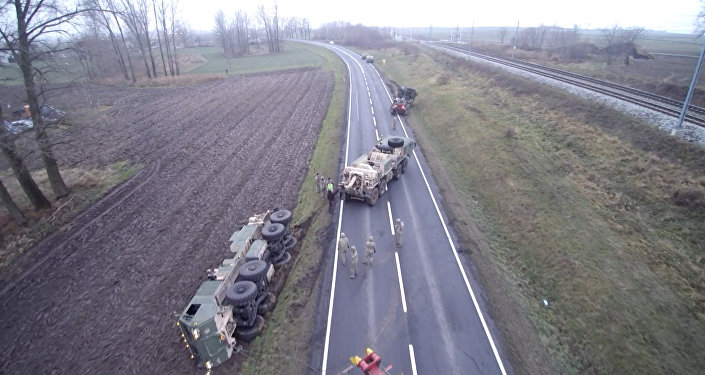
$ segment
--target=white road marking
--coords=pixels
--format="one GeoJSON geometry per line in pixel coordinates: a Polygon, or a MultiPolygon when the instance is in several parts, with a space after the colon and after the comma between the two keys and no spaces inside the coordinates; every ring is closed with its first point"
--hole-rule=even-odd
{"type": "Polygon", "coordinates": [[[399,282],[400,291],[401,295],[403,311],[405,313],[407,313],[407,307],[405,298],[405,294],[402,277],[398,252],[395,251],[395,257],[399,282]]]}
{"type": "Polygon", "coordinates": [[[371,105],[370,109],[371,107],[371,112],[374,117],[375,112],[374,114],[374,109],[371,105]]]}
{"type": "MultiPolygon", "coordinates": [[[[437,213],[440,220],[462,276],[484,330],[490,344],[497,363],[502,374],[506,375],[506,371],[504,367],[493,339],[480,308],[475,295],[473,291],[461,262],[453,241],[450,235],[440,210],[418,158],[414,149],[413,153],[422,176],[437,213]]],[[[378,71],[373,67],[384,87],[390,101],[391,103],[392,99],[391,96],[378,71]]],[[[408,134],[405,128],[401,117],[397,116],[407,138],[408,134]]]]}
{"type": "Polygon", "coordinates": [[[369,98],[370,104],[371,106],[373,103],[371,97],[369,98]]]}
{"type": "Polygon", "coordinates": [[[391,206],[389,201],[387,201],[388,210],[390,225],[390,227],[392,235],[396,234],[395,233],[393,222],[393,219],[391,210],[391,206]]]}
{"type": "Polygon", "coordinates": [[[380,139],[380,137],[376,127],[375,128],[376,139],[380,139]]]}
{"type": "Polygon", "coordinates": [[[409,344],[409,349],[410,359],[412,367],[412,373],[413,375],[417,375],[418,374],[417,371],[415,357],[413,346],[414,345],[409,344]]]}
{"type": "MultiPolygon", "coordinates": [[[[322,365],[321,374],[324,375],[326,374],[330,337],[331,325],[335,293],[335,288],[337,277],[338,251],[338,243],[337,239],[340,237],[342,222],[344,202],[345,201],[341,200],[337,230],[337,235],[336,239],[333,272],[331,284],[331,292],[330,296],[325,339],[324,348],[324,355],[322,365]]],[[[347,165],[348,159],[350,132],[350,124],[351,114],[352,84],[350,84],[349,93],[349,100],[348,117],[345,154],[345,165],[347,165]]],[[[350,77],[351,73],[350,67],[347,61],[343,59],[346,64],[350,77]]]]}
{"type": "MultiPolygon", "coordinates": [[[[373,123],[376,128],[377,124],[376,119],[373,115],[372,120],[373,118],[373,123]]],[[[379,138],[378,136],[377,138],[379,138]]]]}

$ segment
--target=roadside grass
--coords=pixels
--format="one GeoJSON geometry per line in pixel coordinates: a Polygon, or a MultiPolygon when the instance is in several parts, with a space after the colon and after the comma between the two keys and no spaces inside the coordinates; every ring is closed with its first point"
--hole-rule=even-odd
{"type": "Polygon", "coordinates": [[[478,63],[474,64],[424,49],[418,55],[406,55],[395,49],[374,52],[377,59],[386,59],[383,76],[417,89],[419,95],[407,119],[414,129],[440,185],[456,231],[463,240],[462,249],[477,264],[487,289],[494,317],[503,333],[517,373],[699,373],[705,353],[705,204],[705,150],[677,140],[625,114],[478,63]]]}
{"type": "MultiPolygon", "coordinates": [[[[72,218],[117,185],[131,178],[143,166],[139,165],[131,165],[126,161],[120,161],[107,166],[87,169],[77,168],[62,169],[61,173],[66,183],[72,191],[71,196],[52,203],[53,207],[37,212],[33,211],[30,203],[10,169],[1,172],[0,177],[16,203],[24,212],[28,220],[28,225],[21,227],[16,225],[4,206],[0,206],[0,227],[4,241],[0,247],[0,270],[8,266],[11,262],[52,231],[59,229],[72,218]]],[[[52,191],[48,181],[46,171],[42,169],[30,173],[41,190],[51,199],[52,191]]]]}
{"type": "Polygon", "coordinates": [[[327,212],[327,202],[316,193],[313,181],[315,173],[333,177],[337,176],[342,133],[345,126],[343,122],[347,101],[347,71],[337,56],[326,49],[305,44],[293,43],[289,50],[297,49],[316,56],[323,69],[335,72],[335,84],[326,117],[323,122],[321,130],[309,167],[309,171],[299,192],[298,204],[295,210],[292,225],[295,232],[304,235],[284,287],[278,297],[276,308],[266,318],[266,328],[263,334],[252,342],[250,349],[250,357],[242,364],[241,374],[304,374],[317,367],[308,363],[310,344],[313,339],[313,328],[322,277],[321,271],[323,256],[320,251],[328,251],[326,233],[332,217],[327,212]]]}

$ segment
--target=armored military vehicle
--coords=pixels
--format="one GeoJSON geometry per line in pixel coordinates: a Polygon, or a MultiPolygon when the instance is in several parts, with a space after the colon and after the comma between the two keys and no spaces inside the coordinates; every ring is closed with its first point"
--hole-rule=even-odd
{"type": "Polygon", "coordinates": [[[375,205],[380,195],[386,191],[387,184],[393,179],[399,179],[407,166],[409,159],[409,154],[417,143],[409,137],[386,136],[381,138],[371,151],[361,156],[344,169],[341,183],[344,190],[344,199],[355,199],[364,201],[371,205],[375,205]]]}
{"type": "Polygon", "coordinates": [[[199,367],[204,367],[209,370],[225,362],[232,354],[236,347],[238,340],[249,342],[261,333],[264,326],[264,315],[273,308],[276,301],[275,295],[267,290],[276,266],[286,263],[290,258],[289,251],[296,246],[297,241],[290,232],[289,225],[293,216],[288,210],[276,209],[249,218],[248,223],[230,237],[231,244],[230,251],[234,253],[234,257],[225,259],[220,267],[207,271],[207,278],[201,285],[194,296],[178,318],[177,324],[180,328],[183,340],[199,367]]]}
{"type": "Polygon", "coordinates": [[[412,88],[403,86],[398,88],[396,96],[393,100],[392,104],[390,108],[390,113],[392,116],[401,115],[405,115],[407,110],[411,107],[417,95],[417,91],[412,88]]]}

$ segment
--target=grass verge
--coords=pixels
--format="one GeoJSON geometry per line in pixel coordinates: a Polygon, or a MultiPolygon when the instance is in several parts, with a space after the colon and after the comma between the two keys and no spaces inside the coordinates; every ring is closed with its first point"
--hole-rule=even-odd
{"type": "Polygon", "coordinates": [[[309,351],[321,279],[322,256],[320,251],[326,251],[324,238],[332,217],[327,212],[327,202],[316,193],[312,177],[317,172],[325,176],[337,176],[347,95],[346,84],[347,70],[335,54],[323,48],[304,44],[296,44],[296,48],[316,55],[324,69],[335,72],[335,84],[326,117],[323,122],[321,131],[309,167],[309,171],[299,193],[298,204],[294,212],[293,228],[301,240],[298,252],[288,276],[285,286],[279,295],[276,308],[266,317],[267,327],[263,334],[254,340],[250,348],[250,357],[242,364],[241,374],[302,374],[313,368],[308,362],[309,351]]]}
{"type": "Polygon", "coordinates": [[[408,118],[431,165],[462,243],[463,253],[479,266],[492,307],[491,313],[504,334],[517,373],[698,373],[705,351],[705,257],[705,150],[679,141],[623,113],[478,63],[473,64],[421,48],[410,55],[394,49],[373,52],[378,60],[385,59],[384,76],[420,91],[408,118]]]}
{"type": "MultiPolygon", "coordinates": [[[[61,173],[64,180],[71,190],[71,195],[54,203],[52,208],[40,211],[33,211],[30,203],[10,170],[6,170],[0,173],[0,177],[17,204],[24,211],[29,223],[25,226],[17,226],[11,218],[4,206],[0,206],[0,227],[4,241],[0,247],[0,271],[8,266],[19,256],[28,250],[33,245],[50,233],[59,229],[79,213],[114,187],[132,177],[142,166],[129,165],[127,161],[120,161],[102,168],[83,169],[79,168],[62,169],[61,173]]],[[[49,197],[52,191],[45,170],[39,170],[31,173],[35,181],[43,192],[49,197]]]]}

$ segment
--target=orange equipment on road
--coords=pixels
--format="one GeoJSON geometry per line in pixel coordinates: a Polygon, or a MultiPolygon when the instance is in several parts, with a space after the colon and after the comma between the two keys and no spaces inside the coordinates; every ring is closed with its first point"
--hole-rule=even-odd
{"type": "Polygon", "coordinates": [[[386,368],[381,367],[382,365],[382,358],[376,354],[377,353],[368,347],[366,350],[366,355],[363,359],[358,356],[354,356],[350,358],[351,363],[355,366],[360,368],[365,375],[389,375],[388,371],[392,368],[391,364],[386,368]]]}

